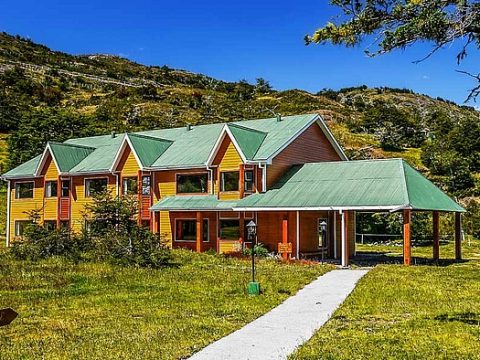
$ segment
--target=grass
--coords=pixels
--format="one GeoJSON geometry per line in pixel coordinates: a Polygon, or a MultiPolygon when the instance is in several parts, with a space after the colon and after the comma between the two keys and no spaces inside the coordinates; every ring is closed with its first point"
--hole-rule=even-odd
{"type": "Polygon", "coordinates": [[[260,260],[258,267],[258,277],[264,292],[261,296],[251,297],[246,294],[246,286],[249,280],[249,261],[213,255],[191,253],[185,250],[173,250],[174,258],[178,266],[158,270],[123,268],[101,263],[87,263],[75,264],[58,258],[40,262],[22,262],[0,255],[0,308],[10,306],[17,310],[20,315],[11,325],[1,329],[0,346],[2,359],[62,359],[81,358],[110,359],[169,359],[184,358],[251,321],[274,307],[318,276],[328,271],[332,267],[319,265],[282,264],[272,260],[260,260]]]}
{"type": "MultiPolygon", "coordinates": [[[[379,265],[369,272],[359,283],[357,287],[326,325],[319,330],[313,338],[292,355],[290,359],[464,359],[480,359],[480,240],[474,240],[470,246],[463,244],[463,255],[468,261],[456,263],[444,259],[439,266],[429,265],[405,267],[401,265],[379,265]]],[[[376,246],[363,245],[359,250],[366,250],[395,256],[402,253],[402,247],[376,246]]],[[[431,247],[416,247],[411,254],[419,259],[431,257],[431,247]]],[[[453,243],[441,246],[441,257],[453,259],[453,243]]]]}

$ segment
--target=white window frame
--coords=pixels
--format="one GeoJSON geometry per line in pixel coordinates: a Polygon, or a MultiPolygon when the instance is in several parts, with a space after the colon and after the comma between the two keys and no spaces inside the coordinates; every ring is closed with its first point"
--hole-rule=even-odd
{"type": "MultiPolygon", "coordinates": [[[[89,181],[96,180],[106,180],[107,182],[106,186],[108,192],[109,178],[104,176],[102,177],[95,177],[85,178],[84,181],[84,194],[85,198],[92,198],[92,196],[90,193],[89,188],[90,187],[86,185],[89,184],[89,181]]],[[[71,184],[70,185],[71,187],[71,184]]]]}
{"type": "Polygon", "coordinates": [[[16,181],[15,184],[15,200],[30,200],[35,198],[35,181],[31,180],[27,181],[16,181]],[[33,185],[32,192],[32,197],[26,198],[20,198],[19,196],[19,192],[17,186],[18,185],[23,184],[27,184],[25,183],[30,183],[33,185]]]}
{"type": "Polygon", "coordinates": [[[47,198],[56,198],[58,195],[58,181],[54,180],[47,180],[45,181],[44,192],[44,197],[47,198]],[[50,184],[55,183],[57,184],[57,191],[53,196],[51,190],[51,186],[50,187],[47,185],[52,185],[50,184]],[[47,196],[48,192],[51,194],[47,196]],[[47,190],[48,188],[48,191],[47,190]]]}
{"type": "Polygon", "coordinates": [[[255,184],[255,170],[254,168],[250,169],[251,168],[245,168],[244,171],[244,192],[248,193],[252,193],[254,192],[255,184]],[[246,186],[247,181],[246,178],[246,174],[247,172],[251,172],[252,173],[252,177],[251,181],[252,185],[252,189],[251,190],[247,190],[245,184],[246,186]]]}
{"type": "Polygon", "coordinates": [[[14,236],[17,237],[23,237],[23,234],[19,234],[20,226],[19,228],[20,223],[32,223],[32,221],[28,219],[16,219],[14,222],[14,236]]]}
{"type": "Polygon", "coordinates": [[[135,195],[138,195],[138,176],[124,176],[126,177],[122,177],[122,195],[127,195],[128,187],[124,186],[126,185],[125,180],[134,179],[137,181],[137,187],[135,190],[135,195]]]}
{"type": "Polygon", "coordinates": [[[220,192],[225,193],[234,193],[239,192],[241,187],[240,184],[240,170],[223,170],[225,171],[220,171],[220,192]],[[225,174],[226,173],[238,173],[238,182],[237,186],[238,186],[237,190],[224,190],[225,181],[224,180],[223,174],[225,174]]]}

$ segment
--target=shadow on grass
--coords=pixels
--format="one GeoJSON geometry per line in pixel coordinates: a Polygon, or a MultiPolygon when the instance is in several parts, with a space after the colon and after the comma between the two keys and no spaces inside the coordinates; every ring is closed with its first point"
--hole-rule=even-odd
{"type": "MultiPolygon", "coordinates": [[[[366,252],[360,251],[356,253],[356,255],[351,261],[352,264],[358,266],[375,266],[381,264],[403,264],[403,256],[394,255],[390,252],[366,252]]],[[[465,263],[469,260],[441,259],[437,261],[432,259],[421,257],[413,257],[412,255],[411,262],[412,265],[424,265],[447,266],[460,263],[465,263]]]]}
{"type": "Polygon", "coordinates": [[[476,325],[476,326],[480,325],[480,314],[475,313],[471,312],[464,312],[466,313],[446,314],[439,315],[433,318],[436,319],[434,320],[445,322],[461,322],[470,325],[476,325]]]}

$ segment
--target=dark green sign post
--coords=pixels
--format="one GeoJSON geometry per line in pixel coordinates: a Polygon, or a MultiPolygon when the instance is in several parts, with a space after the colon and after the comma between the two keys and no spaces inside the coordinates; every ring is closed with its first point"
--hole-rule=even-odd
{"type": "Polygon", "coordinates": [[[248,283],[247,291],[249,295],[260,295],[260,284],[255,281],[255,247],[257,243],[257,235],[256,231],[258,227],[252,219],[247,225],[247,229],[248,237],[251,243],[252,268],[252,281],[248,283]]]}

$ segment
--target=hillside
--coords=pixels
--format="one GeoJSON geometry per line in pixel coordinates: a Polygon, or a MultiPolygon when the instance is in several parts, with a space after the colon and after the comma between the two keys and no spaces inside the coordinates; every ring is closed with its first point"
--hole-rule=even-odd
{"type": "Polygon", "coordinates": [[[186,124],[210,123],[269,116],[276,113],[284,115],[316,112],[322,115],[351,158],[404,157],[452,194],[466,199],[479,194],[480,150],[480,114],[471,107],[460,106],[442,99],[435,99],[403,89],[355,87],[337,91],[325,90],[313,94],[300,90],[274,91],[264,79],[258,79],[255,85],[245,81],[227,82],[202,75],[163,66],[146,66],[115,56],[98,54],[75,56],[53,50],[17,36],[0,33],[0,155],[0,171],[4,170],[30,158],[40,152],[46,141],[54,139],[61,141],[69,137],[104,133],[179,126],[186,124]],[[9,146],[8,152],[4,149],[5,143],[9,146]]]}

